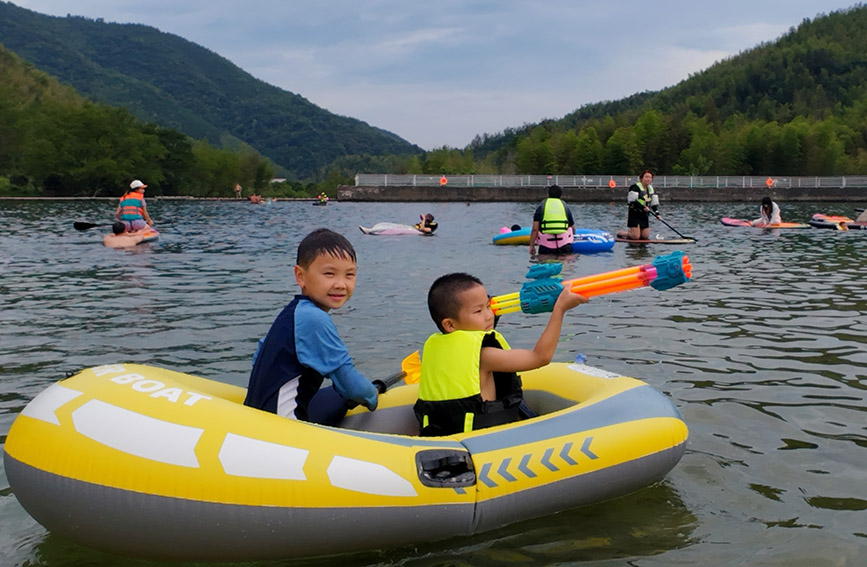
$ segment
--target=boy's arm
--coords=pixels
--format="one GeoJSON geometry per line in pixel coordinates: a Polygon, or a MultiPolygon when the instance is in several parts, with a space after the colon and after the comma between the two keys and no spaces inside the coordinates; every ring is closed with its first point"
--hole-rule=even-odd
{"type": "Polygon", "coordinates": [[[551,362],[557,345],[559,341],[563,318],[566,311],[580,304],[589,301],[584,296],[572,292],[564,287],[555,304],[547,325],[541,336],[532,350],[522,349],[503,350],[491,347],[482,347],[480,362],[480,372],[482,376],[494,371],[501,372],[519,372],[538,368],[551,362]]]}
{"type": "Polygon", "coordinates": [[[340,338],[334,325],[327,313],[310,303],[302,304],[296,309],[295,320],[295,334],[296,352],[300,362],[332,380],[334,388],[341,396],[358,402],[371,409],[375,409],[378,401],[377,388],[356,369],[344,343],[340,338]]]}

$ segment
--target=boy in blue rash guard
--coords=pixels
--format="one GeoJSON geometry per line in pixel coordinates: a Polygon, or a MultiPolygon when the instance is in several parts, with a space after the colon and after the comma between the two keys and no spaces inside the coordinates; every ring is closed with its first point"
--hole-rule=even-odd
{"type": "Polygon", "coordinates": [[[377,407],[378,395],[377,388],[356,369],[328,313],[348,302],[354,290],[357,270],[356,253],[347,238],[323,227],[308,234],[299,245],[294,273],[302,293],[294,298],[275,319],[258,352],[251,373],[245,405],[271,412],[288,418],[334,425],[342,418],[346,411],[346,400],[353,400],[372,410],[377,407]],[[333,388],[319,389],[325,377],[332,379],[333,388]]]}

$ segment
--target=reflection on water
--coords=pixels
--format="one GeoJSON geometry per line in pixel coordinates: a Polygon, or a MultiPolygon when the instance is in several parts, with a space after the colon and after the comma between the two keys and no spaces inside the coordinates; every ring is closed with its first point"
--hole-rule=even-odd
{"type": "MultiPolygon", "coordinates": [[[[820,230],[761,230],[721,226],[720,216],[753,217],[756,204],[668,204],[664,209],[668,223],[699,242],[684,247],[694,266],[694,281],[662,293],[649,288],[596,298],[567,315],[556,359],[571,360],[582,353],[590,364],[643,379],[675,399],[691,430],[688,452],[663,483],[623,499],[448,542],[341,558],[345,565],[571,565],[673,564],[854,565],[867,553],[865,458],[867,413],[867,232],[820,230]]],[[[72,221],[109,222],[112,211],[108,202],[0,203],[0,424],[0,442],[23,405],[69,370],[113,362],[142,361],[245,386],[255,343],[296,289],[292,272],[298,240],[315,227],[328,226],[349,236],[359,255],[359,282],[352,302],[332,315],[361,371],[373,378],[390,374],[434,329],[426,310],[426,289],[436,277],[451,270],[478,274],[493,295],[518,291],[531,262],[525,247],[495,247],[489,242],[502,225],[529,224],[535,203],[448,204],[334,203],[325,208],[287,202],[268,204],[153,201],[148,205],[163,235],[159,242],[124,251],[102,248],[100,228],[76,233],[72,221]],[[433,212],[441,226],[434,238],[365,236],[356,227],[381,221],[412,222],[423,212],[433,212]]],[[[117,560],[49,536],[23,512],[0,474],[0,554],[17,564],[54,566],[117,564],[117,560]]],[[[649,262],[672,247],[616,245],[610,253],[564,258],[563,276],[567,279],[649,262]]],[[[498,328],[514,347],[532,347],[546,321],[545,315],[504,315],[498,328]]],[[[573,204],[577,226],[615,231],[625,223],[620,204],[573,204]]],[[[784,220],[807,220],[812,213],[853,214],[849,204],[783,204],[784,220]]],[[[333,565],[334,559],[280,562],[272,565],[333,565]]],[[[653,224],[653,233],[673,235],[663,224],[653,224]]]]}

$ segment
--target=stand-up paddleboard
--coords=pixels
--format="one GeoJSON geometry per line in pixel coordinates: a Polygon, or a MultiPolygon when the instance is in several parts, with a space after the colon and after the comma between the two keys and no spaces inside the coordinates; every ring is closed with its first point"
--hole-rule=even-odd
{"type": "Polygon", "coordinates": [[[425,233],[418,230],[410,225],[388,222],[380,222],[369,228],[365,227],[359,225],[359,229],[365,234],[374,235],[431,235],[434,233],[425,233]]]}
{"type": "Polygon", "coordinates": [[[103,243],[106,247],[115,248],[128,248],[133,247],[139,244],[153,242],[159,239],[160,233],[152,227],[149,227],[142,232],[138,232],[133,235],[126,233],[119,235],[108,234],[104,236],[103,243]]]}
{"type": "Polygon", "coordinates": [[[654,238],[648,239],[632,239],[628,238],[627,233],[623,231],[617,232],[616,239],[615,237],[616,242],[623,242],[633,244],[688,244],[697,242],[692,238],[665,238],[658,234],[654,238]]]}
{"type": "Polygon", "coordinates": [[[751,221],[743,219],[737,219],[726,217],[722,217],[721,222],[724,226],[743,227],[749,227],[767,229],[800,229],[809,228],[810,224],[800,223],[786,222],[761,226],[753,226],[751,221]]]}

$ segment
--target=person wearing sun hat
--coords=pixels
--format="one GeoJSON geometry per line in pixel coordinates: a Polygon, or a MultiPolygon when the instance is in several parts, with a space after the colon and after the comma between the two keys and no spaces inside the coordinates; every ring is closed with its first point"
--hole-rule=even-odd
{"type": "Polygon", "coordinates": [[[154,224],[148,214],[144,197],[144,191],[147,186],[141,181],[137,179],[130,182],[130,191],[125,194],[121,198],[116,211],[116,218],[124,224],[128,232],[133,232],[138,231],[154,224]]]}

